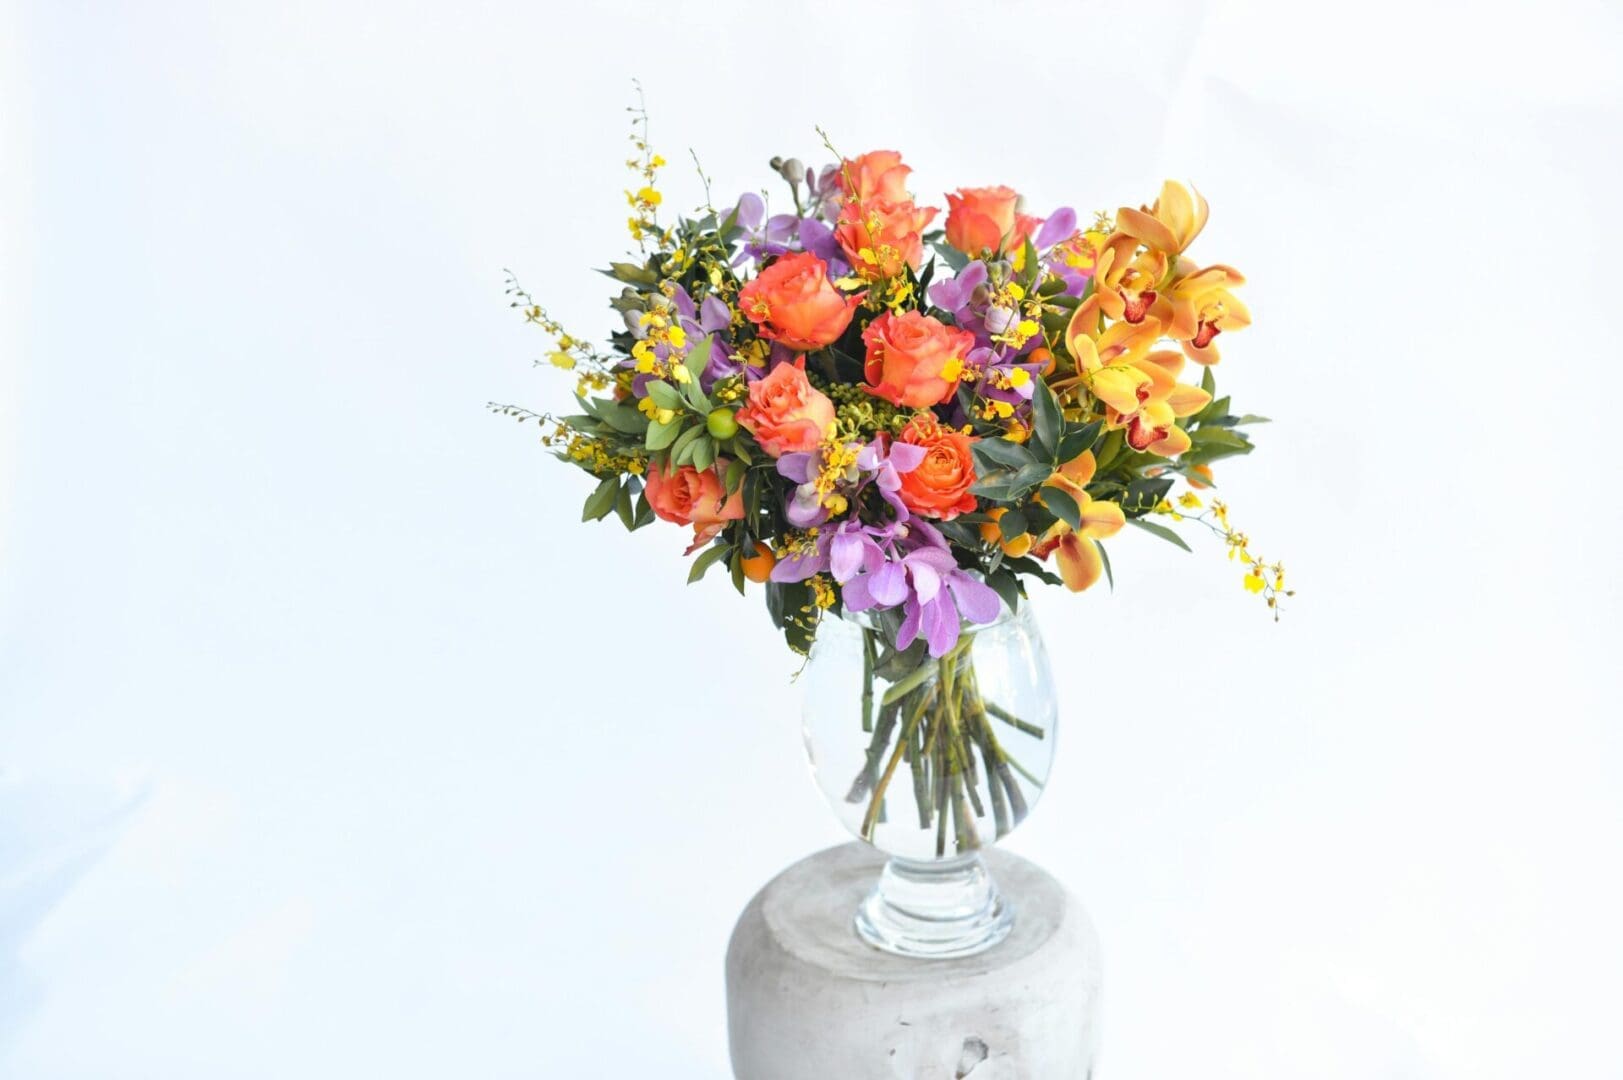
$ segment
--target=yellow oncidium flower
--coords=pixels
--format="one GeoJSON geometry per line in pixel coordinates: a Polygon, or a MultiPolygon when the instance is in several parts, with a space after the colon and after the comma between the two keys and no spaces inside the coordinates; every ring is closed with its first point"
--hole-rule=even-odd
{"type": "Polygon", "coordinates": [[[1064,465],[1045,485],[1063,491],[1076,501],[1080,514],[1080,529],[1075,530],[1064,520],[1057,521],[1030,550],[1041,559],[1055,553],[1061,577],[1071,591],[1083,591],[1096,583],[1103,574],[1103,557],[1096,541],[1113,537],[1124,527],[1126,519],[1121,507],[1113,502],[1092,499],[1084,489],[1094,474],[1096,463],[1090,450],[1064,465]]]}
{"type": "Polygon", "coordinates": [[[1204,228],[1209,215],[1209,207],[1205,198],[1173,180],[1164,181],[1159,197],[1153,205],[1137,210],[1125,207],[1117,211],[1116,230],[1170,257],[1180,255],[1204,228]]]}

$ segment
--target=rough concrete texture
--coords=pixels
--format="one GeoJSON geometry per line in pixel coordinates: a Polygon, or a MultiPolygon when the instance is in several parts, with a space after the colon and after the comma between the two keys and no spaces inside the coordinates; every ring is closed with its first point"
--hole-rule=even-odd
{"type": "Polygon", "coordinates": [[[821,852],[790,867],[759,892],[740,917],[729,947],[726,968],[731,1057],[736,1080],[1080,1080],[1091,1077],[1096,1046],[1100,966],[1097,936],[1084,910],[1052,877],[1024,859],[993,849],[984,856],[1004,895],[1016,905],[1016,926],[1007,940],[985,953],[961,959],[917,960],[880,952],[858,939],[851,923],[858,904],[874,883],[884,857],[864,844],[852,843],[821,852]]]}

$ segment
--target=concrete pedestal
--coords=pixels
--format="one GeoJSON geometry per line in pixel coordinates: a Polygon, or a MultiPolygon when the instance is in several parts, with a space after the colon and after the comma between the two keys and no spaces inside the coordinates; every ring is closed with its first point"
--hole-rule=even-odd
{"type": "Polygon", "coordinates": [[[820,852],[790,867],[761,890],[741,915],[727,952],[726,973],[731,1059],[736,1080],[1088,1080],[1097,1044],[1100,966],[1097,936],[1084,910],[1050,875],[1023,859],[992,848],[984,857],[1003,894],[1016,908],[1016,925],[1006,941],[975,957],[922,961],[883,953],[858,939],[852,918],[883,866],[883,856],[866,845],[853,843],[820,852]]]}

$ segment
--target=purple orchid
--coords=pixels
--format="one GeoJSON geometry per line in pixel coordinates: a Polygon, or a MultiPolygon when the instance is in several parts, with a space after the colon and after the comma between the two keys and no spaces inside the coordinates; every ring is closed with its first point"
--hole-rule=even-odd
{"type": "Polygon", "coordinates": [[[897,648],[908,648],[922,633],[932,657],[943,657],[957,641],[963,620],[982,625],[996,620],[1002,607],[996,592],[957,565],[942,534],[920,518],[913,518],[882,525],[867,525],[853,519],[818,535],[811,548],[782,560],[774,567],[770,579],[780,582],[802,581],[825,570],[841,585],[846,609],[855,612],[903,608],[903,617],[896,639],[897,648]]]}
{"type": "Polygon", "coordinates": [[[846,609],[857,612],[903,606],[903,619],[897,633],[896,647],[905,649],[923,633],[931,656],[938,658],[949,652],[959,637],[962,620],[984,625],[997,619],[1001,602],[995,591],[958,566],[940,532],[918,519],[891,527],[894,538],[889,558],[873,537],[849,538],[836,536],[831,544],[831,570],[841,587],[846,609]],[[841,570],[848,572],[842,581],[841,570]]]}

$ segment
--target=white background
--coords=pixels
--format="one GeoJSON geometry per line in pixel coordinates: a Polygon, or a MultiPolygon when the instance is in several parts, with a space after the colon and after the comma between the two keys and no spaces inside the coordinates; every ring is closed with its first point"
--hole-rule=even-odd
{"type": "Polygon", "coordinates": [[[623,251],[626,106],[642,77],[675,208],[700,200],[686,150],[697,149],[721,199],[766,183],[773,153],[819,159],[815,123],[848,149],[901,148],[922,201],[961,184],[1016,184],[1039,211],[1138,204],[1167,176],[1192,178],[1215,208],[1196,255],[1243,268],[1257,325],[1224,341],[1221,387],[1273,418],[1252,458],[1220,465],[1221,488],[1262,553],[1286,560],[1301,595],[1276,627],[1211,543],[1191,556],[1136,534],[1111,547],[1119,589],[1036,599],[1058,670],[1066,728],[1051,795],[1010,846],[1060,875],[1094,912],[1107,953],[1107,1078],[1618,1078],[1623,738],[1619,727],[1618,168],[1623,162],[1623,16],[1615,3],[1256,3],[1193,4],[391,4],[23,4],[0,32],[0,1077],[724,1077],[721,959],[734,915],[770,874],[841,836],[804,772],[792,669],[760,606],[714,581],[686,589],[679,530],[578,524],[588,478],[545,457],[530,430],[485,414],[486,399],[564,407],[568,380],[530,366],[545,342],[503,305],[501,267],[510,266],[567,324],[597,335],[613,326],[600,266],[623,251]]]}

